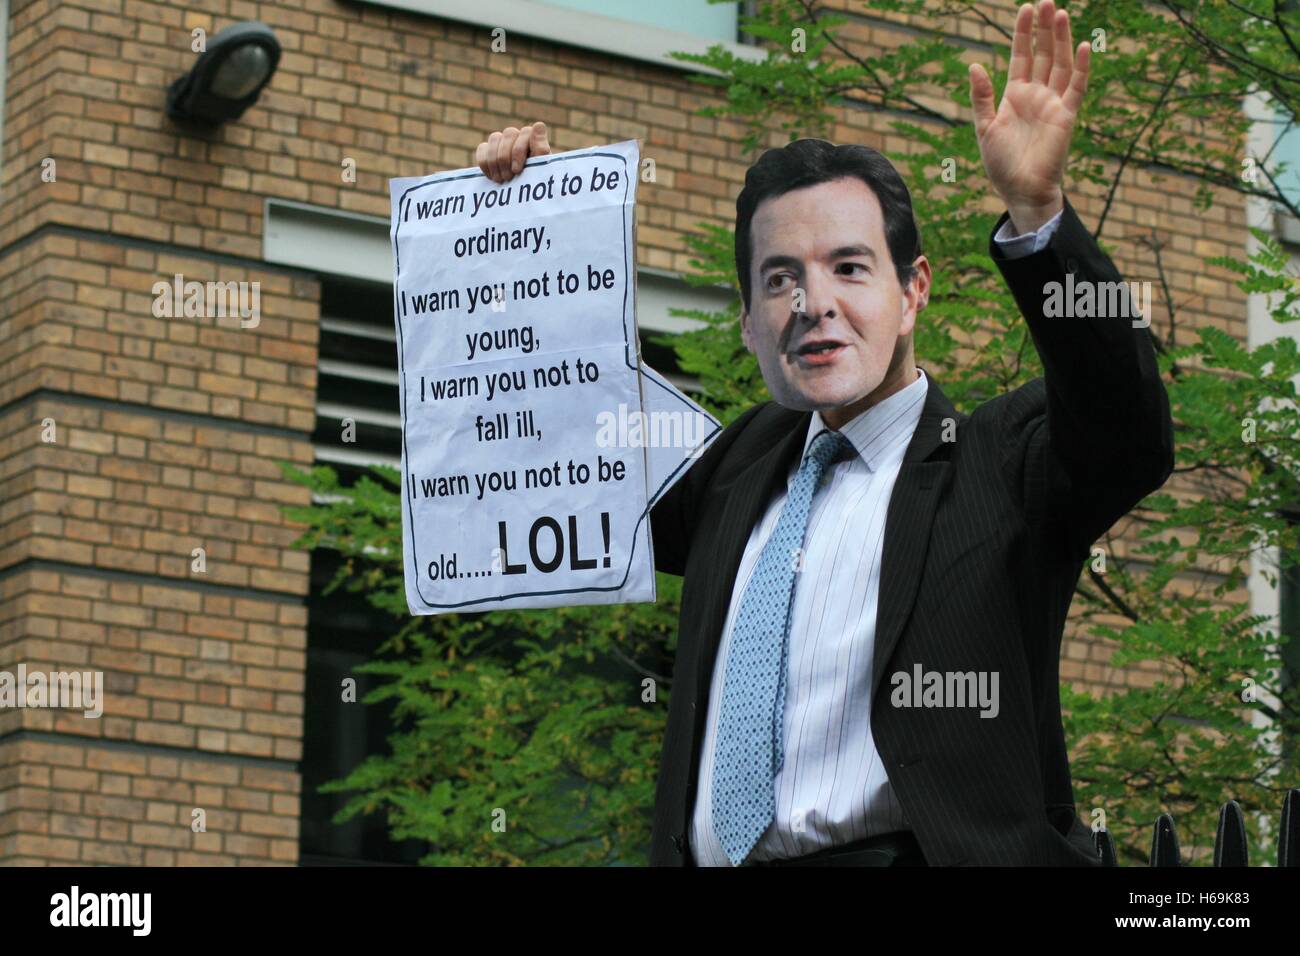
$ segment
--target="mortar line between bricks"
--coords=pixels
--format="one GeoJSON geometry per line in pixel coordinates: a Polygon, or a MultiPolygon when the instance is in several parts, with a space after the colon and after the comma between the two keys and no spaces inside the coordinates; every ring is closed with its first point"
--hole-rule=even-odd
{"type": "Polygon", "coordinates": [[[39,571],[92,577],[113,581],[141,584],[154,584],[235,599],[253,600],[300,606],[307,604],[307,595],[299,596],[266,589],[251,588],[180,578],[172,578],[161,575],[104,568],[38,558],[29,558],[0,570],[0,583],[10,577],[24,572],[39,571]]]}
{"type": "Polygon", "coordinates": [[[185,246],[58,223],[46,223],[0,249],[0,260],[19,251],[26,245],[36,242],[48,235],[55,235],[145,250],[156,253],[215,262],[247,269],[282,274],[290,277],[318,281],[320,274],[312,270],[270,262],[252,257],[210,251],[199,247],[185,246]]]}
{"type": "Polygon", "coordinates": [[[81,734],[47,732],[21,728],[4,734],[0,734],[0,745],[25,741],[58,745],[74,744],[172,759],[191,759],[253,767],[285,773],[300,774],[297,762],[257,756],[218,753],[191,748],[176,747],[159,744],[147,744],[110,739],[81,734]]]}
{"type": "Polygon", "coordinates": [[[106,399],[53,389],[41,388],[0,405],[0,416],[42,400],[47,400],[107,411],[115,411],[190,425],[196,427],[213,427],[294,441],[310,441],[311,432],[255,423],[209,415],[159,408],[141,403],[106,399]]]}

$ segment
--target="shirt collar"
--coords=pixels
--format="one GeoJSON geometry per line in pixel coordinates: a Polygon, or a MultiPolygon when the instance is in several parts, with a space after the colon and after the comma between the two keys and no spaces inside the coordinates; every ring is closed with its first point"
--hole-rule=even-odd
{"type": "MultiPolygon", "coordinates": [[[[840,431],[852,444],[856,453],[873,473],[885,453],[900,446],[905,448],[912,436],[922,413],[928,388],[928,377],[918,366],[916,380],[859,414],[844,425],[840,431]]],[[[813,411],[803,449],[805,458],[813,440],[822,431],[828,429],[819,412],[813,411]]]]}

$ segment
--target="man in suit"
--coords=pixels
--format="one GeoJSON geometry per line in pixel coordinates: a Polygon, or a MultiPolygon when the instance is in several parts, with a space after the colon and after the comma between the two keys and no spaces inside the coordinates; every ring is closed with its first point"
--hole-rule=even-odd
{"type": "MultiPolygon", "coordinates": [[[[749,409],[726,429],[651,512],[656,568],[684,576],[678,646],[654,812],[651,865],[1097,865],[1089,831],[1075,811],[1059,705],[1058,652],[1073,590],[1093,541],[1170,475],[1173,460],[1171,415],[1145,324],[1126,312],[1089,318],[1044,315],[1050,288],[1122,281],[1065,199],[1061,186],[1072,126],[1086,87],[1089,46],[1073,48],[1067,16],[1046,0],[1018,11],[1007,90],[997,110],[989,76],[973,65],[970,78],[976,131],[986,172],[1005,208],[988,246],[1030,329],[1046,374],[962,416],[914,360],[911,331],[930,291],[930,274],[903,181],[874,150],[805,139],[765,153],[749,171],[737,202],[736,257],[743,302],[741,337],[755,356],[773,400],[749,409]]],[[[486,175],[502,181],[519,172],[527,156],[549,151],[543,125],[491,134],[476,156],[486,175]]]]}

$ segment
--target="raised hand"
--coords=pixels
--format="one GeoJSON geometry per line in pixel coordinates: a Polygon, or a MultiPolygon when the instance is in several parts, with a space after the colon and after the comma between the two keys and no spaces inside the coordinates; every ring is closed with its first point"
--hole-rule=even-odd
{"type": "Polygon", "coordinates": [[[982,66],[973,63],[969,71],[975,128],[982,159],[993,189],[1005,204],[1013,224],[1020,233],[1036,230],[1063,208],[1062,182],[1074,123],[1087,86],[1090,46],[1085,40],[1073,51],[1068,13],[1056,10],[1053,0],[1042,0],[1036,9],[1029,2],[1020,7],[1016,21],[1008,81],[1001,102],[995,111],[993,84],[982,66]]]}

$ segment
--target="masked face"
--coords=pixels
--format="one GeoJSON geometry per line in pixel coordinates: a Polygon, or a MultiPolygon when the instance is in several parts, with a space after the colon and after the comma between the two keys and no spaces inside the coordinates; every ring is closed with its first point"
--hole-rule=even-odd
{"type": "Polygon", "coordinates": [[[751,223],[750,306],[741,315],[742,337],[747,348],[756,355],[763,378],[774,400],[790,409],[819,411],[829,426],[838,428],[861,411],[915,380],[910,333],[929,292],[930,269],[923,255],[916,260],[916,273],[905,289],[899,283],[885,237],[883,213],[875,193],[861,179],[846,177],[789,192],[760,202],[751,223]]]}

